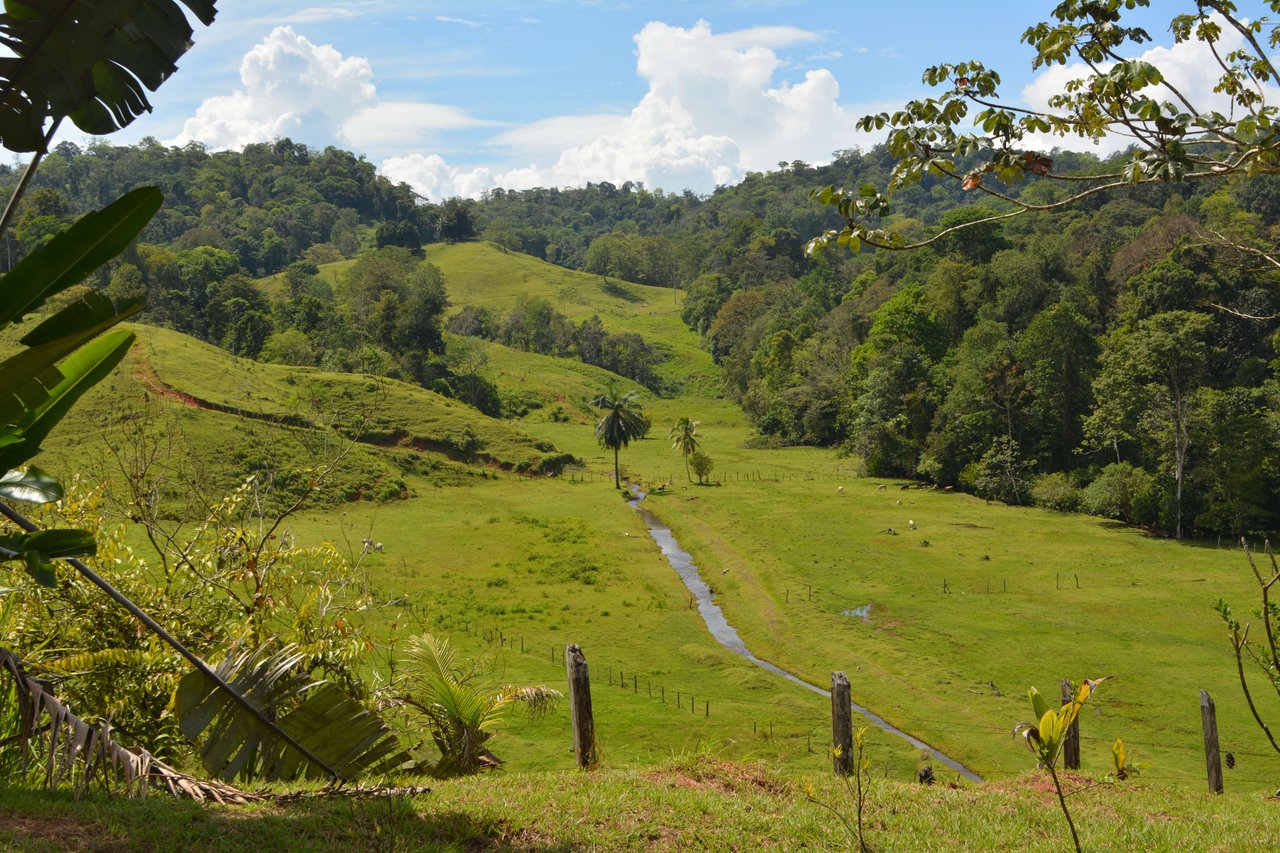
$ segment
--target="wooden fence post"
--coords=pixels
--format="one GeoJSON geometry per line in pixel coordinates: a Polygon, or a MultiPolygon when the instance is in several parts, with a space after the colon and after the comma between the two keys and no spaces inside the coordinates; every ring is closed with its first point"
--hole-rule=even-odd
{"type": "Polygon", "coordinates": [[[585,770],[594,769],[598,762],[598,757],[595,740],[588,665],[581,649],[577,644],[569,644],[566,648],[566,657],[575,755],[579,768],[585,770]]]}
{"type": "MultiPolygon", "coordinates": [[[[1065,735],[1063,747],[1064,768],[1071,770],[1080,770],[1080,750],[1079,717],[1077,716],[1072,722],[1065,735]]],[[[1062,703],[1065,704],[1072,701],[1074,697],[1073,686],[1068,678],[1063,678],[1061,686],[1062,703]]]]}
{"type": "Polygon", "coordinates": [[[832,672],[831,679],[833,767],[836,776],[848,776],[853,774],[853,749],[851,695],[850,682],[844,672],[832,672]]]}
{"type": "Polygon", "coordinates": [[[1220,759],[1215,705],[1206,690],[1200,690],[1200,700],[1208,781],[1210,791],[1221,794],[1224,789],[1221,763],[1220,759]]]}

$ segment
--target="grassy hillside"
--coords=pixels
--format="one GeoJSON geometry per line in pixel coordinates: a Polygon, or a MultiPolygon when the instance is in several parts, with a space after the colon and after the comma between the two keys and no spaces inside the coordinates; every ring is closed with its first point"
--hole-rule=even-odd
{"type": "Polygon", "coordinates": [[[342,464],[326,483],[319,498],[326,507],[357,500],[397,500],[410,494],[405,477],[412,473],[420,487],[465,482],[491,470],[539,471],[545,464],[561,465],[567,457],[545,440],[526,434],[512,423],[489,418],[465,405],[416,386],[392,380],[266,364],[235,358],[222,350],[169,330],[133,325],[139,341],[121,367],[85,397],[48,440],[41,464],[64,477],[88,469],[108,478],[120,475],[116,451],[145,435],[151,445],[163,445],[165,464],[197,481],[211,494],[225,494],[251,473],[265,472],[285,478],[325,465],[356,438],[342,464]]]}
{"type": "Polygon", "coordinates": [[[716,397],[720,390],[718,371],[709,354],[702,348],[696,334],[679,319],[683,292],[624,282],[631,300],[605,292],[600,276],[568,270],[527,255],[507,251],[493,244],[476,242],[427,246],[427,259],[443,271],[453,311],[469,304],[484,307],[503,315],[522,300],[540,297],[576,323],[597,314],[608,332],[635,332],[656,348],[665,360],[658,372],[667,383],[678,386],[682,393],[716,397]]]}

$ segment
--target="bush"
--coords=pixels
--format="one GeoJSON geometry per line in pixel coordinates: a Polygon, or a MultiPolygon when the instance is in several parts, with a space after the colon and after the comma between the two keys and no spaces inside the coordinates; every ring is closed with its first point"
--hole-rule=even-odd
{"type": "Polygon", "coordinates": [[[1036,476],[1031,487],[1031,495],[1035,505],[1062,512],[1075,512],[1081,507],[1081,492],[1074,484],[1068,474],[1058,472],[1036,476]]]}
{"type": "Polygon", "coordinates": [[[699,482],[705,482],[707,478],[713,469],[714,463],[710,456],[701,451],[695,451],[690,457],[689,461],[693,472],[697,475],[699,482]]]}
{"type": "Polygon", "coordinates": [[[294,366],[313,366],[316,362],[316,353],[306,332],[296,329],[287,329],[267,336],[259,355],[259,359],[265,362],[294,366]]]}
{"type": "Polygon", "coordinates": [[[1144,520],[1158,500],[1154,478],[1147,472],[1129,463],[1119,462],[1106,466],[1082,493],[1083,506],[1091,514],[1120,519],[1128,523],[1136,523],[1140,520],[1144,520]]]}

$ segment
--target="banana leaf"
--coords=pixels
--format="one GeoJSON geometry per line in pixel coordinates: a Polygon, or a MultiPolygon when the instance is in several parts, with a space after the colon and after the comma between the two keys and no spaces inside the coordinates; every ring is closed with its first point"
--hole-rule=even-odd
{"type": "MultiPolygon", "coordinates": [[[[35,151],[43,148],[46,120],[69,116],[82,131],[99,135],[115,132],[152,108],[145,93],[156,90],[176,68],[175,62],[191,47],[192,30],[180,5],[172,0],[5,0],[0,20],[0,44],[14,54],[0,59],[0,144],[13,151],[35,151]]],[[[180,0],[204,25],[210,24],[215,16],[214,0],[180,0]]]]}
{"type": "Polygon", "coordinates": [[[61,500],[64,495],[63,487],[55,478],[36,466],[32,466],[22,471],[10,471],[0,477],[0,498],[38,504],[43,504],[61,500]]]}
{"type": "Polygon", "coordinates": [[[254,706],[275,716],[275,724],[328,767],[318,766],[250,716],[204,674],[194,670],[180,681],[174,704],[182,732],[200,745],[203,765],[208,773],[223,779],[292,780],[302,775],[316,779],[327,775],[330,768],[346,781],[368,774],[386,773],[406,766],[411,761],[392,731],[377,717],[332,684],[314,681],[300,666],[304,658],[292,644],[273,652],[267,647],[228,656],[214,671],[254,706]]]}
{"type": "MultiPolygon", "coordinates": [[[[0,324],[8,323],[33,311],[52,296],[77,283],[125,250],[147,225],[163,203],[163,195],[157,187],[147,186],[130,191],[102,209],[86,214],[42,247],[30,253],[0,279],[0,324]]],[[[48,320],[22,340],[24,344],[32,346],[69,333],[75,329],[53,328],[48,320]]]]}

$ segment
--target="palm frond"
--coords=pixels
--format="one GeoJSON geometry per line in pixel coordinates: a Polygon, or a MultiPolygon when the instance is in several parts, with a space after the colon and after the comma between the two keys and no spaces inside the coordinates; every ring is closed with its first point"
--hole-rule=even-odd
{"type": "MultiPolygon", "coordinates": [[[[315,680],[298,667],[304,656],[292,645],[273,651],[268,646],[227,656],[214,671],[255,707],[273,716],[279,728],[344,779],[354,779],[367,773],[387,772],[405,765],[409,760],[392,731],[377,717],[332,684],[315,680]]],[[[325,774],[326,768],[315,764],[248,714],[203,673],[194,670],[181,680],[174,700],[181,730],[189,739],[201,743],[201,759],[208,773],[227,780],[237,777],[287,781],[304,774],[311,779],[325,774]]]]}
{"type": "Polygon", "coordinates": [[[561,694],[546,687],[493,686],[485,683],[474,670],[463,670],[457,664],[456,652],[447,639],[426,634],[411,639],[408,646],[408,664],[403,686],[407,694],[396,701],[420,714],[441,756],[433,771],[438,776],[444,777],[469,774],[502,763],[484,746],[493,736],[504,709],[514,702],[524,702],[531,716],[540,716],[550,711],[561,694]]]}
{"type": "Polygon", "coordinates": [[[526,715],[531,719],[541,719],[547,716],[557,708],[559,700],[563,698],[563,694],[554,689],[543,686],[506,686],[501,689],[500,694],[503,698],[505,704],[511,702],[519,702],[524,704],[526,715]]]}
{"type": "Polygon", "coordinates": [[[135,668],[155,666],[175,661],[177,657],[170,653],[146,649],[104,649],[65,655],[52,660],[40,661],[40,669],[59,676],[75,675],[128,667],[135,668]]]}

